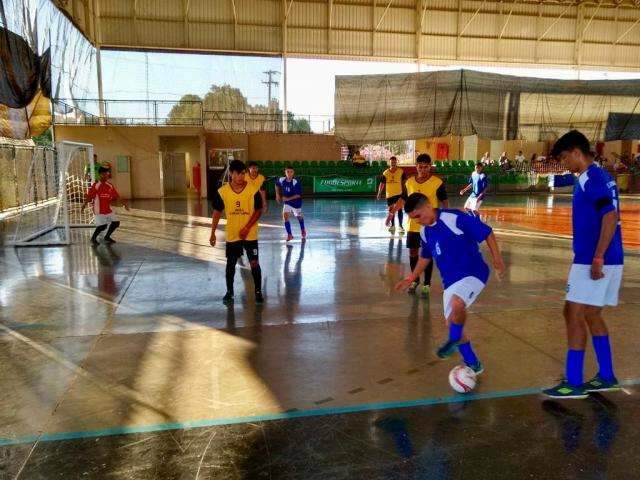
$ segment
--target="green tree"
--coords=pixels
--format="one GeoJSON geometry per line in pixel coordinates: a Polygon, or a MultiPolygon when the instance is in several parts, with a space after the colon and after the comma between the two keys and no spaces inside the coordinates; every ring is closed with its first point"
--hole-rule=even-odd
{"type": "Polygon", "coordinates": [[[176,105],[174,105],[168,115],[167,123],[174,124],[197,124],[201,121],[202,100],[198,95],[188,94],[182,97],[176,105]]]}
{"type": "MultiPolygon", "coordinates": [[[[287,113],[288,129],[290,133],[311,133],[311,127],[308,120],[305,118],[300,117],[295,119],[294,113],[289,112],[287,113]]],[[[281,114],[281,111],[277,112],[281,114]]]]}
{"type": "Polygon", "coordinates": [[[51,127],[38,136],[32,138],[35,144],[39,146],[52,146],[53,142],[52,136],[52,132],[51,127]]]}
{"type": "Polygon", "coordinates": [[[204,98],[204,106],[205,110],[210,111],[248,112],[250,111],[250,106],[246,98],[238,88],[234,88],[227,84],[220,86],[214,84],[204,98]]]}

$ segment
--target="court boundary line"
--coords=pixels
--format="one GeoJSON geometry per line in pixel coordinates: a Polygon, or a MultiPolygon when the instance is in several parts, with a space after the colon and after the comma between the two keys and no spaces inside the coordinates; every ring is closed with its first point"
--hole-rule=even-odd
{"type": "MultiPolygon", "coordinates": [[[[197,420],[137,426],[121,426],[92,430],[23,436],[14,439],[0,438],[0,447],[27,444],[35,442],[46,442],[78,440],[111,436],[158,432],[218,426],[246,424],[251,423],[335,415],[408,408],[462,403],[473,401],[520,397],[541,394],[542,387],[531,387],[515,390],[451,395],[399,401],[367,403],[338,407],[298,410],[249,416],[197,420]]],[[[640,378],[623,380],[619,383],[624,386],[635,386],[640,385],[640,378]]]]}

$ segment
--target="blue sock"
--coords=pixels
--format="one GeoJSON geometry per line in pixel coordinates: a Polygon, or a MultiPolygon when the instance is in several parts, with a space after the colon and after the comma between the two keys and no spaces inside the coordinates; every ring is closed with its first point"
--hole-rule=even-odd
{"type": "Polygon", "coordinates": [[[466,365],[476,365],[479,361],[476,355],[471,346],[471,342],[466,342],[458,346],[459,353],[460,353],[466,365]]]}
{"type": "Polygon", "coordinates": [[[289,221],[285,221],[284,223],[285,227],[286,230],[288,235],[292,235],[291,225],[289,221]]]}
{"type": "Polygon", "coordinates": [[[600,336],[592,336],[593,345],[599,366],[599,375],[604,380],[613,380],[615,377],[613,370],[611,346],[610,345],[609,335],[604,335],[600,336]]]}
{"type": "Polygon", "coordinates": [[[398,220],[400,228],[402,228],[403,218],[403,210],[401,209],[397,211],[398,220]]]}
{"type": "Polygon", "coordinates": [[[464,325],[459,325],[452,322],[450,322],[449,327],[449,340],[457,342],[458,341],[462,338],[462,333],[464,325]]]}
{"type": "Polygon", "coordinates": [[[300,226],[301,231],[305,231],[305,227],[304,220],[302,217],[298,217],[298,219],[300,226]]]}
{"type": "Polygon", "coordinates": [[[570,350],[568,352],[566,362],[566,379],[569,384],[575,387],[583,384],[583,368],[585,352],[584,350],[570,350]]]}

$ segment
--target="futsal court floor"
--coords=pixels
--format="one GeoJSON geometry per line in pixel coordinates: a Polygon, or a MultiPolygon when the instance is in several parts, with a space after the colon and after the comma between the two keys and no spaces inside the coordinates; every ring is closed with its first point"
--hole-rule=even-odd
{"type": "MultiPolygon", "coordinates": [[[[446,335],[442,309],[442,286],[436,272],[430,300],[392,291],[394,283],[409,272],[404,237],[390,235],[383,226],[386,204],[368,199],[316,199],[303,202],[310,239],[286,244],[277,204],[261,220],[260,255],[266,304],[256,307],[247,262],[238,269],[235,306],[224,307],[224,246],[209,247],[208,209],[204,201],[134,201],[132,212],[122,216],[116,245],[90,248],[89,231],[75,230],[73,246],[0,250],[0,478],[41,479],[438,479],[605,479],[637,479],[640,475],[640,364],[640,200],[622,200],[622,218],[627,257],[620,306],[605,312],[611,331],[618,378],[624,380],[625,390],[580,401],[548,402],[538,392],[562,377],[565,348],[564,322],[561,313],[571,253],[570,196],[493,196],[485,203],[484,216],[495,229],[509,271],[501,284],[493,279],[470,311],[467,330],[486,368],[475,391],[465,396],[453,394],[446,377],[458,359],[439,361],[433,351],[446,335]]],[[[595,372],[593,353],[588,346],[585,376],[595,372]]]]}

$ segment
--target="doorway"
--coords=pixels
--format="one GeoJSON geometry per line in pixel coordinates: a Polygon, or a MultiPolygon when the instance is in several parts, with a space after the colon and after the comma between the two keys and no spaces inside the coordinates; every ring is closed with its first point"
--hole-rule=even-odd
{"type": "Polygon", "coordinates": [[[188,186],[187,168],[186,164],[187,160],[185,152],[163,152],[162,156],[163,186],[164,196],[186,195],[188,186]]]}

